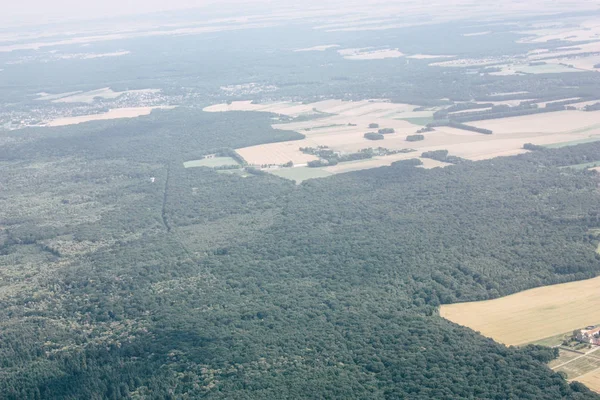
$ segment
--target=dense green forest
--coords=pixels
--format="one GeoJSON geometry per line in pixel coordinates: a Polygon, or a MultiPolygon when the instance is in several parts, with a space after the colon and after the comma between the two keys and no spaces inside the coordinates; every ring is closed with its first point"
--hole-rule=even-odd
{"type": "Polygon", "coordinates": [[[600,273],[597,240],[589,231],[600,226],[597,173],[560,167],[600,160],[600,143],[537,151],[524,155],[426,170],[407,160],[382,168],[305,181],[301,186],[268,174],[242,176],[204,168],[184,168],[182,163],[216,150],[301,137],[296,133],[271,129],[270,115],[250,113],[211,114],[184,108],[127,121],[90,123],[75,127],[24,130],[0,135],[0,399],[323,399],[330,398],[385,399],[586,399],[599,398],[582,385],[568,382],[544,365],[556,355],[554,350],[535,346],[508,348],[437,316],[439,304],[497,297],[536,286],[592,277],[600,273]]]}

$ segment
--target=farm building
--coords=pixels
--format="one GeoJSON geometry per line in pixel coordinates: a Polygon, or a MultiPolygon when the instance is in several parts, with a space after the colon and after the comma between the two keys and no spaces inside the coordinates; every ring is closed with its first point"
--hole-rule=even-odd
{"type": "Polygon", "coordinates": [[[587,329],[579,330],[575,335],[577,340],[582,342],[591,344],[600,345],[600,326],[596,327],[591,326],[585,328],[587,329]]]}

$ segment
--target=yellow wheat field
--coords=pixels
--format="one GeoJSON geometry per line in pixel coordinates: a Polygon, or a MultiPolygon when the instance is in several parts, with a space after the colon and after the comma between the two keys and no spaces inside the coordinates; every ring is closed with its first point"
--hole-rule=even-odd
{"type": "Polygon", "coordinates": [[[440,311],[441,316],[453,322],[470,328],[507,345],[521,345],[541,339],[595,324],[600,323],[600,277],[587,280],[543,287],[529,290],[494,300],[446,305],[441,306],[440,311]]]}

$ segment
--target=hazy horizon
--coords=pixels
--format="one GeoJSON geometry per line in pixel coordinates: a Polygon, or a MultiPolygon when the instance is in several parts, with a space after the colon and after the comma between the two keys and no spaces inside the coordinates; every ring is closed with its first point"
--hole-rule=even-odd
{"type": "Polygon", "coordinates": [[[15,2],[5,5],[4,12],[0,20],[10,25],[23,24],[41,24],[65,21],[93,19],[176,11],[190,9],[198,9],[219,7],[226,12],[226,7],[254,6],[273,3],[280,6],[283,2],[274,2],[270,0],[226,0],[222,1],[210,0],[175,0],[167,2],[163,0],[136,0],[125,2],[114,0],[90,3],[73,0],[59,0],[51,3],[39,0],[26,0],[19,2],[15,2]]]}

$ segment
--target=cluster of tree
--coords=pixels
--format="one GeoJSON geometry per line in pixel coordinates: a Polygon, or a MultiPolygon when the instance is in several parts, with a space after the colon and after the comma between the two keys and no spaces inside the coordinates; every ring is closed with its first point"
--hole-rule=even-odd
{"type": "Polygon", "coordinates": [[[596,103],[584,106],[584,111],[599,111],[600,109],[600,102],[598,102],[596,103]]]}
{"type": "Polygon", "coordinates": [[[435,129],[431,126],[426,126],[422,128],[416,131],[418,132],[415,133],[420,134],[434,131],[435,129]]]}
{"type": "Polygon", "coordinates": [[[369,132],[364,134],[364,138],[370,140],[383,140],[384,138],[384,136],[382,134],[373,132],[369,132]]]}
{"type": "Polygon", "coordinates": [[[453,121],[450,121],[447,125],[454,128],[485,134],[489,135],[494,133],[493,132],[493,131],[488,129],[475,127],[475,126],[468,125],[461,123],[453,121]]]}
{"type": "Polygon", "coordinates": [[[523,145],[523,149],[533,151],[542,151],[546,149],[544,146],[537,145],[530,143],[526,143],[523,145]]]}
{"type": "Polygon", "coordinates": [[[368,126],[369,129],[375,129],[379,128],[379,124],[375,123],[370,123],[368,126]]]}
{"type": "Polygon", "coordinates": [[[375,154],[372,148],[366,148],[354,153],[343,154],[339,152],[334,152],[330,150],[327,152],[320,153],[319,157],[321,159],[308,162],[307,166],[312,168],[325,166],[330,165],[336,165],[341,162],[355,161],[360,160],[372,158],[375,154]]]}
{"type": "Polygon", "coordinates": [[[378,132],[380,134],[391,134],[395,133],[395,129],[391,128],[381,128],[383,129],[379,129],[378,132]]]}
{"type": "Polygon", "coordinates": [[[413,135],[409,135],[406,137],[406,141],[410,141],[411,142],[424,140],[424,135],[420,134],[415,134],[413,135]]]}
{"type": "Polygon", "coordinates": [[[417,150],[407,148],[399,149],[394,149],[394,150],[386,148],[380,147],[375,148],[361,149],[361,152],[368,152],[372,154],[374,156],[386,156],[396,154],[404,153],[408,153],[416,151],[417,150]]]}
{"type": "Polygon", "coordinates": [[[241,168],[239,164],[233,164],[231,165],[224,165],[213,167],[213,169],[218,170],[230,170],[239,169],[241,168]]]}
{"type": "Polygon", "coordinates": [[[437,120],[442,119],[447,119],[449,114],[454,112],[470,110],[485,109],[493,107],[493,103],[482,103],[466,102],[458,103],[454,104],[449,107],[434,112],[433,118],[437,120]]]}
{"type": "Polygon", "coordinates": [[[302,153],[316,156],[326,158],[333,156],[334,152],[335,151],[331,150],[328,146],[324,146],[320,145],[322,146],[312,147],[300,147],[299,149],[302,153]]]}
{"type": "Polygon", "coordinates": [[[454,164],[458,164],[466,162],[467,160],[456,156],[452,156],[448,154],[448,150],[437,150],[433,151],[427,151],[422,153],[420,157],[428,158],[439,161],[454,164]]]}

